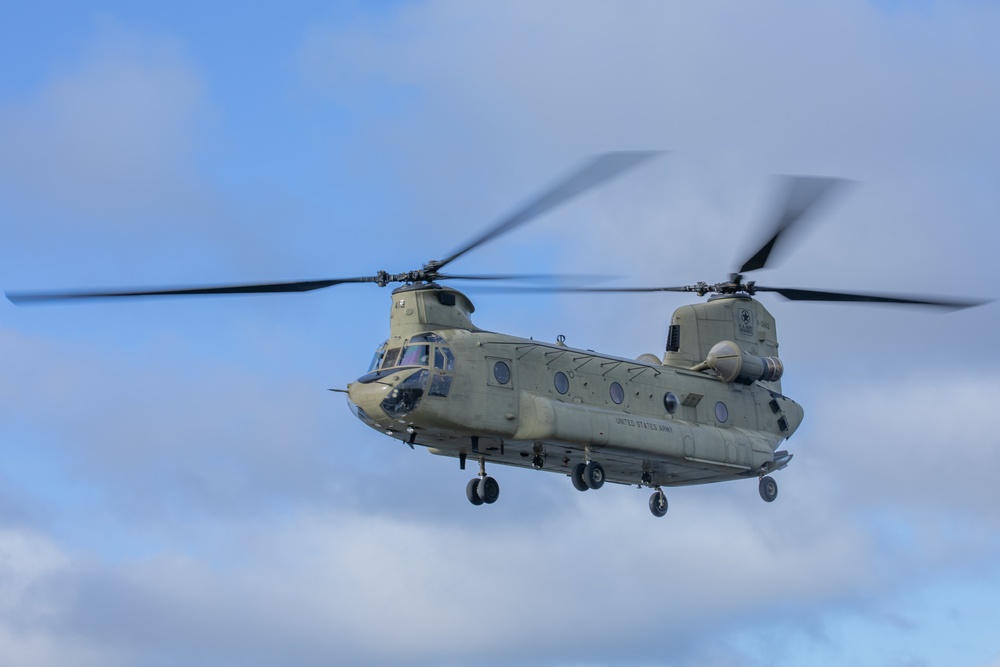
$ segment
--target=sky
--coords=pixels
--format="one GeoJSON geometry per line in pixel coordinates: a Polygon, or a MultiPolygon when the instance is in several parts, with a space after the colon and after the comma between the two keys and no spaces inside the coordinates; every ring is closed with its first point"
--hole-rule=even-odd
{"type": "MultiPolygon", "coordinates": [[[[786,393],[806,409],[775,504],[763,504],[752,481],[668,490],[671,511],[661,520],[648,513],[647,492],[615,485],[582,495],[560,476],[495,467],[503,493],[495,506],[474,507],[463,498],[468,471],[371,431],[351,414],[340,390],[361,374],[388,331],[389,292],[372,285],[343,285],[316,293],[19,307],[0,300],[0,664],[17,666],[444,665],[814,665],[1000,667],[1000,439],[992,419],[1000,393],[999,304],[952,312],[761,300],[777,319],[786,393]]],[[[0,40],[0,289],[8,291],[228,283],[325,278],[411,270],[447,254],[591,155],[612,150],[666,150],[667,155],[454,262],[454,272],[605,274],[628,286],[719,282],[746,258],[773,206],[776,173],[837,177],[854,182],[754,279],[764,285],[996,299],[1000,158],[1000,6],[978,1],[657,2],[415,0],[398,2],[42,2],[5,6],[0,40]]],[[[661,355],[671,311],[693,297],[676,294],[504,294],[470,288],[479,327],[624,356],[661,355]]]]}

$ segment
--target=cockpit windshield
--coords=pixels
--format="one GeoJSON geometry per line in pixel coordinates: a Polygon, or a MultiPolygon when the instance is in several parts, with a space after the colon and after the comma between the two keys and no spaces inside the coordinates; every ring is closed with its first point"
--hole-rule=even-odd
{"type": "Polygon", "coordinates": [[[446,341],[439,335],[432,333],[423,333],[411,337],[405,346],[386,349],[386,342],[377,350],[369,368],[369,372],[381,369],[386,369],[398,366],[430,366],[433,354],[433,367],[438,370],[453,371],[455,367],[455,357],[449,348],[444,345],[446,341]]]}
{"type": "Polygon", "coordinates": [[[399,366],[427,366],[429,362],[429,345],[423,344],[414,345],[412,344],[406,346],[403,351],[399,361],[399,366]]]}

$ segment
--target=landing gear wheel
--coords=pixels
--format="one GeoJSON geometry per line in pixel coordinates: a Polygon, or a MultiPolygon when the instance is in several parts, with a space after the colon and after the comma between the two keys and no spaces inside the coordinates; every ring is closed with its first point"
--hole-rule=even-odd
{"type": "Polygon", "coordinates": [[[473,478],[468,483],[466,489],[467,497],[470,503],[477,506],[482,505],[484,501],[478,496],[477,487],[479,482],[479,478],[473,478]]]}
{"type": "Polygon", "coordinates": [[[586,464],[583,474],[583,478],[588,488],[596,490],[603,486],[605,479],[605,471],[599,462],[592,461],[586,464]]]}
{"type": "Polygon", "coordinates": [[[759,492],[762,499],[767,502],[773,502],[776,498],[778,494],[778,486],[776,482],[772,477],[765,476],[760,479],[759,486],[759,492]]]}
{"type": "Polygon", "coordinates": [[[587,464],[581,463],[573,467],[570,475],[574,488],[580,491],[587,491],[589,488],[583,474],[587,464]]]}
{"type": "Polygon", "coordinates": [[[659,489],[651,495],[649,501],[649,508],[653,515],[657,517],[662,517],[666,515],[668,508],[668,503],[665,494],[659,489]]]}
{"type": "Polygon", "coordinates": [[[500,493],[500,488],[498,482],[492,477],[487,476],[480,479],[477,486],[477,494],[482,503],[490,504],[495,503],[499,497],[500,493]]]}

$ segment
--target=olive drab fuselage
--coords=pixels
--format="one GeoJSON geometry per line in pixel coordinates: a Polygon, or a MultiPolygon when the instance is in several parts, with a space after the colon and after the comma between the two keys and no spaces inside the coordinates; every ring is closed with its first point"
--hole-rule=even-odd
{"type": "Polygon", "coordinates": [[[474,306],[462,292],[432,283],[402,287],[393,292],[389,339],[378,350],[368,373],[348,386],[349,399],[357,416],[374,429],[410,444],[426,446],[433,453],[477,462],[529,467],[568,475],[577,464],[596,459],[603,466],[607,481],[653,487],[686,485],[753,477],[784,467],[791,456],[776,449],[795,431],[804,416],[800,405],[782,395],[774,318],[761,305],[746,295],[733,295],[681,307],[675,312],[663,361],[647,353],[636,361],[569,347],[480,330],[470,321],[474,306]]]}

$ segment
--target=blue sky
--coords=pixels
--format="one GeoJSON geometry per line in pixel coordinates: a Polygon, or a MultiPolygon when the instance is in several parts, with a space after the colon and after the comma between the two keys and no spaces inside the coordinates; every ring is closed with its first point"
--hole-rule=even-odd
{"type": "MultiPolygon", "coordinates": [[[[952,313],[763,301],[777,318],[786,392],[806,407],[777,503],[764,505],[751,482],[672,490],[667,518],[651,517],[644,492],[618,487],[581,495],[560,477],[497,469],[503,498],[484,512],[462,497],[467,476],[458,466],[375,434],[352,416],[337,389],[361,374],[388,329],[388,290],[348,284],[312,294],[20,308],[0,302],[0,660],[12,665],[466,664],[593,665],[857,665],[997,667],[1000,663],[998,436],[992,418],[1000,391],[996,304],[952,313]]],[[[761,284],[994,298],[1000,164],[999,9],[981,2],[593,2],[438,2],[302,2],[278,9],[235,3],[38,2],[5,9],[0,40],[0,289],[16,290],[293,280],[409,270],[446,254],[588,155],[613,149],[669,149],[671,154],[454,263],[455,272],[608,273],[632,285],[716,282],[738,262],[769,207],[773,173],[837,176],[857,182],[775,266],[755,276],[761,284]]],[[[478,326],[628,356],[661,352],[671,310],[687,301],[677,295],[507,295],[471,290],[478,326]]]]}

